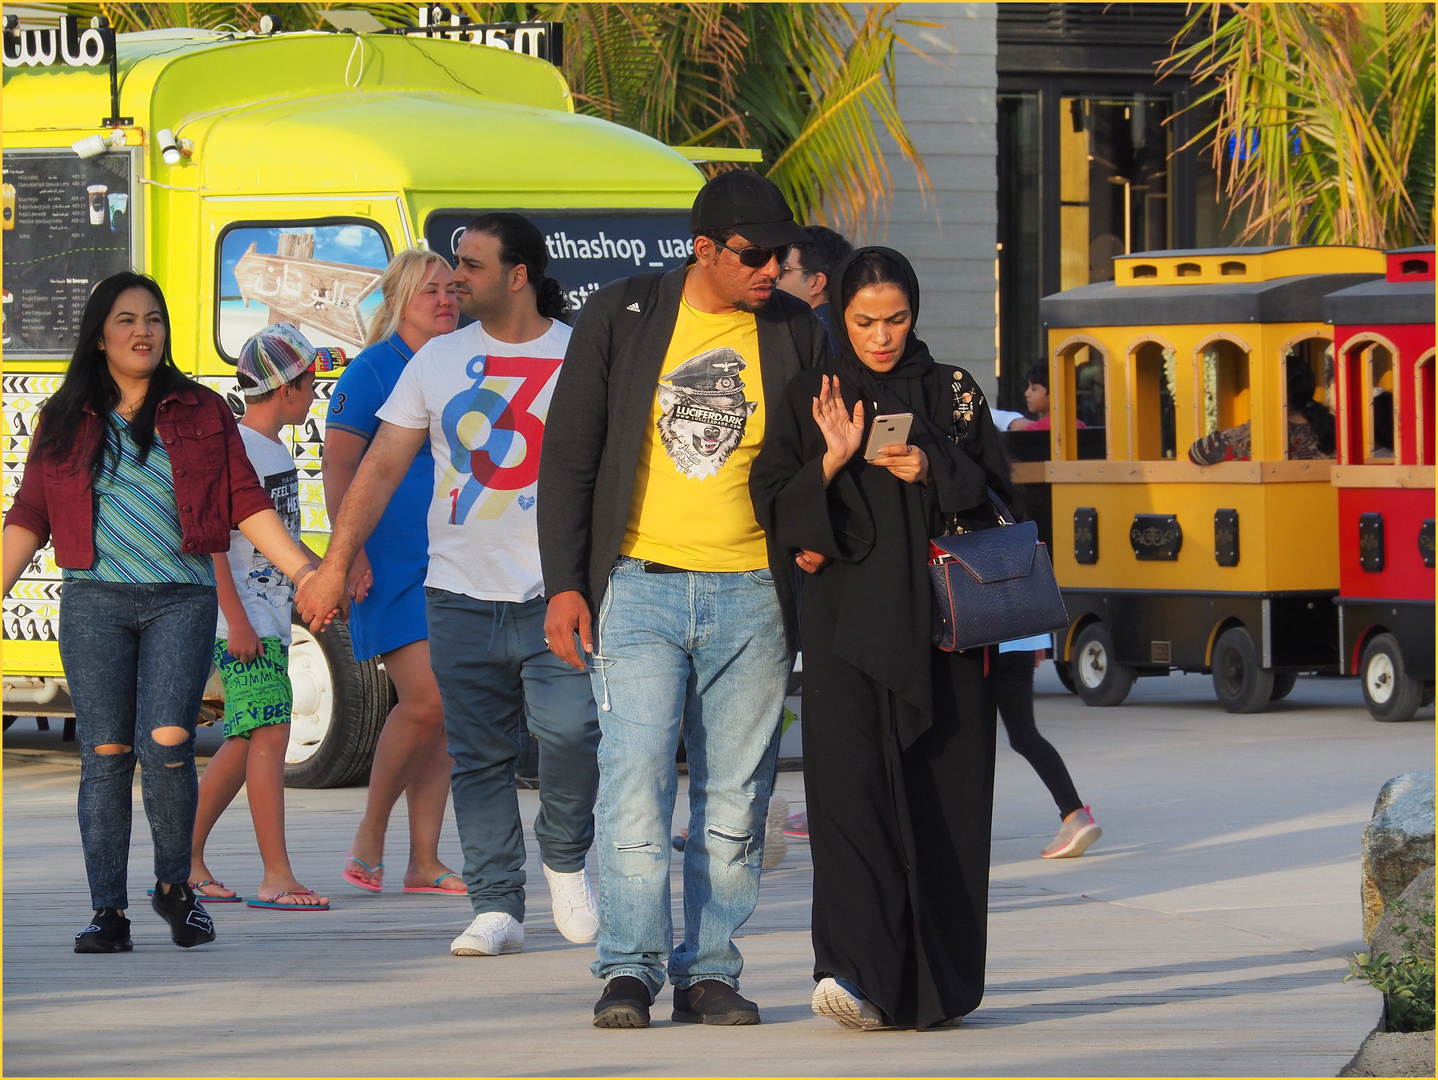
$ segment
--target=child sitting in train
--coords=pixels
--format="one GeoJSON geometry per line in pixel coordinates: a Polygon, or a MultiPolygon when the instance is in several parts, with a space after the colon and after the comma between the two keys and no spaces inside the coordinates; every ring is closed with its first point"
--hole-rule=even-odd
{"type": "MultiPolygon", "coordinates": [[[[1288,434],[1288,460],[1333,458],[1335,451],[1336,439],[1334,419],[1325,406],[1314,400],[1315,382],[1310,366],[1300,361],[1290,361],[1287,366],[1288,434]]],[[[1251,432],[1249,423],[1245,422],[1235,427],[1218,430],[1195,441],[1189,449],[1188,458],[1196,464],[1210,465],[1227,460],[1251,460],[1251,432]]]]}

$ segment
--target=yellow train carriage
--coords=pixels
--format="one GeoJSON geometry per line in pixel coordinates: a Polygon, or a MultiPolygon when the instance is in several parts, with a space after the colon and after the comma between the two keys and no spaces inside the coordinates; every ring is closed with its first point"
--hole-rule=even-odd
{"type": "Polygon", "coordinates": [[[1115,259],[1115,281],[1068,290],[1040,302],[1050,362],[1050,459],[1042,469],[1051,489],[1054,565],[1072,622],[1056,651],[1076,692],[1090,705],[1119,705],[1137,677],[1179,670],[1212,672],[1217,697],[1229,712],[1256,712],[1291,690],[1299,671],[1336,671],[1338,557],[1329,461],[1290,459],[1287,389],[1289,364],[1309,366],[1320,402],[1332,395],[1332,330],[1323,321],[1323,296],[1383,274],[1380,251],[1348,247],[1273,247],[1142,253],[1115,259]],[[1187,457],[1191,444],[1218,431],[1232,432],[1231,445],[1249,449],[1217,464],[1197,465],[1187,457]],[[1103,457],[1079,453],[1081,439],[1091,449],[1099,433],[1102,428],[1103,457]]]}

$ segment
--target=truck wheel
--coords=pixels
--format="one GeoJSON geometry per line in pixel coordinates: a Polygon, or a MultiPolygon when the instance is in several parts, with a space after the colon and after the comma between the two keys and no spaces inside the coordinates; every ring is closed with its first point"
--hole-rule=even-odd
{"type": "Polygon", "coordinates": [[[1074,645],[1072,671],[1075,691],[1086,705],[1098,707],[1117,706],[1124,701],[1132,687],[1135,676],[1132,668],[1117,661],[1114,647],[1110,634],[1102,623],[1095,622],[1088,625],[1080,633],[1074,645]]]}
{"type": "Polygon", "coordinates": [[[1366,707],[1375,720],[1387,722],[1398,722],[1410,720],[1425,697],[1423,684],[1407,676],[1399,646],[1393,634],[1384,633],[1375,636],[1365,648],[1361,666],[1361,681],[1366,707]]]}
{"type": "Polygon", "coordinates": [[[1289,695],[1295,687],[1298,676],[1296,672],[1274,671],[1274,684],[1269,702],[1281,700],[1289,695]]]}
{"type": "Polygon", "coordinates": [[[296,614],[292,617],[293,639],[289,657],[289,671],[294,690],[294,705],[285,771],[285,786],[300,788],[327,788],[359,784],[367,781],[377,741],[389,709],[389,683],[374,659],[358,662],[354,659],[347,625],[336,620],[322,634],[312,634],[296,614]]]}
{"type": "Polygon", "coordinates": [[[1066,661],[1055,660],[1054,665],[1056,674],[1063,687],[1070,693],[1077,693],[1070,663],[1066,661]]]}
{"type": "Polygon", "coordinates": [[[1215,643],[1212,659],[1212,676],[1216,696],[1220,704],[1230,713],[1254,713],[1262,711],[1270,701],[1274,690],[1275,673],[1273,669],[1260,667],[1258,652],[1251,635],[1247,629],[1240,626],[1224,631],[1215,643]]]}

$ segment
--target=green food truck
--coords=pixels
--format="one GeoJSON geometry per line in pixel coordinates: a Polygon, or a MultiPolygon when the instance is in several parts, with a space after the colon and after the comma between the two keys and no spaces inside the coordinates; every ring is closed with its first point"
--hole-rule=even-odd
{"type": "MultiPolygon", "coordinates": [[[[125,268],[155,276],[170,302],[174,355],[183,370],[225,395],[238,415],[244,408],[235,379],[235,356],[248,336],[271,321],[297,323],[312,341],[354,355],[361,347],[382,271],[395,251],[421,244],[452,258],[455,237],[476,214],[501,209],[525,212],[543,230],[556,276],[576,311],[600,285],[630,274],[674,268],[692,251],[686,213],[704,178],[685,155],[631,130],[576,113],[570,90],[556,66],[515,50],[542,39],[545,26],[514,33],[247,33],[171,30],[119,35],[66,18],[50,30],[26,30],[5,20],[3,227],[3,491],[7,509],[18,486],[39,407],[59,385],[87,296],[100,279],[125,268]]],[[[377,661],[355,662],[343,626],[314,637],[296,621],[290,668],[296,694],[286,783],[328,787],[364,781],[390,701],[390,687],[377,661]]],[[[17,715],[73,716],[56,640],[62,580],[46,547],[3,605],[3,681],[6,724],[17,715]]],[[[292,433],[306,540],[322,551],[329,529],[319,474],[332,373],[323,374],[310,420],[292,433]]],[[[207,709],[218,702],[219,681],[212,678],[207,709]]]]}

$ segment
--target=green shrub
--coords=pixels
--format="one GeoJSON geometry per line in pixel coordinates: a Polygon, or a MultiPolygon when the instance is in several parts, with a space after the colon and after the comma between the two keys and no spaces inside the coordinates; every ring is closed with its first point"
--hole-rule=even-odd
{"type": "Polygon", "coordinates": [[[1367,981],[1385,996],[1386,1030],[1390,1032],[1409,1032],[1433,1030],[1435,1025],[1435,976],[1432,898],[1430,893],[1428,911],[1415,928],[1409,925],[1405,916],[1409,914],[1405,900],[1400,899],[1394,906],[1394,912],[1398,917],[1393,927],[1405,944],[1404,955],[1395,960],[1385,953],[1374,955],[1358,953],[1344,982],[1355,977],[1367,981]]]}

